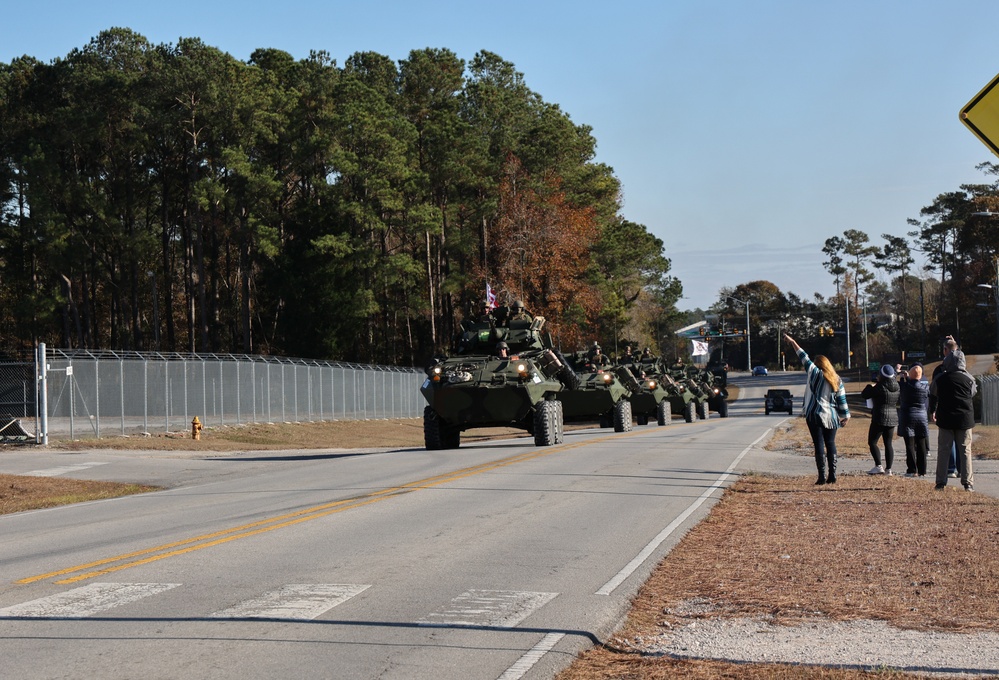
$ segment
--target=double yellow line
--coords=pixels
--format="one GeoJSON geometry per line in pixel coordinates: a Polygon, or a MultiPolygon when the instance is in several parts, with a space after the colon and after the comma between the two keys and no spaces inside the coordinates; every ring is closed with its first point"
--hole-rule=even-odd
{"type": "Polygon", "coordinates": [[[68,576],[54,582],[58,584],[70,584],[176,556],[220,545],[228,542],[261,534],[357,508],[421,489],[427,489],[500,468],[598,442],[609,440],[613,437],[601,437],[580,442],[533,450],[528,452],[408,483],[400,486],[390,487],[359,496],[311,507],[306,509],[235,527],[63,569],[18,580],[16,584],[28,584],[52,578],[68,576]]]}

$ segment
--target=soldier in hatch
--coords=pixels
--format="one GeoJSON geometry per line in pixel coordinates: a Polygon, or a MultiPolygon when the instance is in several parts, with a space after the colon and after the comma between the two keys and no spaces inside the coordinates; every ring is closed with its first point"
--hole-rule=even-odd
{"type": "Polygon", "coordinates": [[[501,341],[496,345],[497,355],[500,359],[505,359],[509,358],[509,346],[505,341],[501,341]]]}
{"type": "Polygon", "coordinates": [[[599,368],[611,364],[607,356],[602,354],[600,345],[595,341],[594,341],[587,356],[587,362],[595,368],[599,368]]]}
{"type": "Polygon", "coordinates": [[[511,312],[510,321],[532,321],[534,317],[526,311],[524,303],[520,300],[516,300],[511,307],[511,312]]]}

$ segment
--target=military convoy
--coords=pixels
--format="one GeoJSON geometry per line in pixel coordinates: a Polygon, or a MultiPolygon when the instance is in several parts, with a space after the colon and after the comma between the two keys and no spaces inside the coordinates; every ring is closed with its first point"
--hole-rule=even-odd
{"type": "Polygon", "coordinates": [[[530,431],[537,446],[550,446],[563,442],[565,420],[598,420],[603,427],[613,427],[616,432],[631,431],[634,418],[644,426],[654,418],[659,425],[669,425],[674,413],[682,413],[686,422],[707,417],[709,407],[724,417],[728,416],[724,378],[692,367],[675,366],[668,368],[648,354],[612,366],[595,343],[589,352],[578,352],[567,358],[554,347],[550,334],[544,331],[545,317],[530,315],[519,301],[510,306],[486,311],[476,321],[465,320],[449,354],[435,356],[426,369],[427,377],[420,389],[428,404],[424,411],[424,440],[427,449],[450,449],[460,447],[461,433],[471,428],[505,426],[530,431]]]}

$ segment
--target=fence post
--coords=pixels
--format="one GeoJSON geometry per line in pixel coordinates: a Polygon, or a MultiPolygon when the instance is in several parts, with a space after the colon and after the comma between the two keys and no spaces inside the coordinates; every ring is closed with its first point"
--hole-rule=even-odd
{"type": "Polygon", "coordinates": [[[36,388],[36,412],[39,417],[39,428],[40,432],[36,435],[36,444],[40,434],[42,446],[48,446],[48,413],[47,370],[47,362],[46,347],[45,343],[39,343],[37,353],[38,370],[35,371],[39,376],[39,384],[36,388]]]}

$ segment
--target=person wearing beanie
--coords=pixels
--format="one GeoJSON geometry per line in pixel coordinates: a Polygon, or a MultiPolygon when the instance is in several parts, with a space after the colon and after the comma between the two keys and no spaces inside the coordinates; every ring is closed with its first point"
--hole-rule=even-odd
{"type": "Polygon", "coordinates": [[[956,448],[958,468],[965,491],[973,491],[974,480],[972,466],[972,434],[975,421],[974,416],[973,398],[977,392],[976,380],[966,371],[966,358],[961,350],[953,350],[942,360],[943,371],[930,385],[930,401],[932,417],[938,428],[936,489],[945,489],[948,478],[948,464],[947,455],[938,453],[948,451],[953,444],[956,448]]]}
{"type": "Polygon", "coordinates": [[[868,439],[869,448],[874,461],[874,467],[867,473],[874,475],[884,474],[891,475],[894,456],[893,440],[898,424],[898,414],[896,408],[899,402],[900,390],[899,385],[895,378],[895,370],[890,364],[884,364],[878,374],[877,382],[866,386],[861,394],[862,398],[869,400],[872,405],[868,439]],[[881,452],[878,445],[878,439],[884,441],[884,465],[882,465],[881,452]]]}

